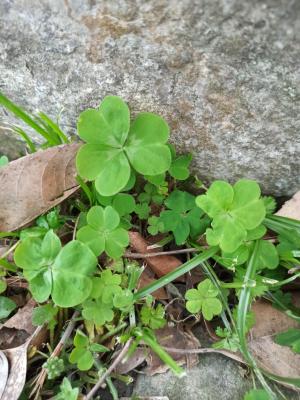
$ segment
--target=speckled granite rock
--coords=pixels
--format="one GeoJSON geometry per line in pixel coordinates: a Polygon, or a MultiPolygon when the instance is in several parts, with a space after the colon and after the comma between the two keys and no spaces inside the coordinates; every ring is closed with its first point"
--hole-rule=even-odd
{"type": "Polygon", "coordinates": [[[118,94],[128,101],[133,112],[148,110],[161,113],[172,127],[172,140],[181,151],[193,150],[195,157],[194,167],[199,177],[234,179],[244,176],[257,179],[263,186],[264,191],[279,195],[290,195],[299,188],[300,180],[299,60],[300,42],[300,2],[293,0],[150,0],[0,0],[0,88],[15,101],[32,110],[39,108],[55,117],[61,108],[66,108],[61,122],[66,130],[73,133],[78,113],[88,106],[96,106],[106,94],[118,94]]]}
{"type": "Polygon", "coordinates": [[[240,371],[237,363],[222,356],[218,355],[202,355],[198,366],[191,369],[184,378],[178,378],[170,371],[165,374],[158,374],[151,377],[143,375],[139,375],[135,384],[134,393],[143,396],[168,396],[170,400],[242,400],[246,392],[252,388],[251,380],[243,378],[240,371]]]}

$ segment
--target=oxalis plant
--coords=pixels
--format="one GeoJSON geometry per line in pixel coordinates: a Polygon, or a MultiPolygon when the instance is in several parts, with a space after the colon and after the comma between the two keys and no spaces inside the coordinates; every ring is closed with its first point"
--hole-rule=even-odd
{"type": "MultiPolygon", "coordinates": [[[[38,386],[41,398],[70,399],[77,399],[80,394],[90,400],[105,381],[113,399],[119,398],[113,380],[131,383],[131,377],[113,372],[114,360],[129,357],[141,345],[150,347],[174,373],[181,376],[185,372],[159,343],[155,331],[168,325],[170,318],[164,304],[154,299],[155,292],[171,283],[176,286],[176,279],[199,267],[205,275],[184,293],[185,305],[184,316],[194,315],[196,319],[213,320],[219,340],[212,347],[241,353],[245,361],[256,375],[262,387],[249,392],[244,399],[275,399],[278,395],[269,384],[270,379],[300,387],[300,379],[276,376],[260,368],[248,347],[247,334],[255,322],[251,307],[257,297],[264,297],[299,323],[300,311],[292,304],[291,295],[282,289],[300,276],[297,268],[300,256],[300,222],[273,215],[277,205],[272,197],[263,197],[257,182],[243,178],[232,185],[219,179],[207,187],[189,172],[192,154],[178,156],[174,147],[168,143],[169,127],[165,120],[156,114],[140,113],[131,121],[127,104],[119,97],[107,96],[97,109],[88,109],[78,117],[78,135],[84,142],[77,152],[76,164],[81,191],[64,203],[63,209],[58,207],[39,217],[31,227],[14,232],[1,232],[1,237],[12,238],[13,263],[4,256],[0,261],[0,319],[4,322],[14,311],[17,305],[8,296],[7,275],[15,275],[28,283],[28,290],[38,305],[33,312],[33,325],[47,325],[49,332],[49,354],[38,351],[30,356],[45,359],[42,365],[47,377],[44,387],[38,386]],[[156,247],[176,253],[182,258],[182,265],[143,288],[138,288],[144,265],[134,260],[140,257],[129,251],[129,234],[132,230],[152,239],[156,247]],[[52,353],[63,325],[74,311],[72,325],[62,351],[52,353]],[[124,346],[120,353],[113,355],[120,345],[124,346]]],[[[30,115],[1,94],[0,103],[43,137],[42,148],[70,142],[57,124],[44,114],[30,115]]],[[[300,329],[292,329],[277,336],[275,341],[300,353],[300,329]]],[[[15,129],[26,141],[30,152],[37,151],[24,128],[15,129]]],[[[25,386],[23,398],[32,390],[29,381],[25,386]]],[[[8,162],[7,157],[1,157],[0,168],[5,168],[8,162]]]]}

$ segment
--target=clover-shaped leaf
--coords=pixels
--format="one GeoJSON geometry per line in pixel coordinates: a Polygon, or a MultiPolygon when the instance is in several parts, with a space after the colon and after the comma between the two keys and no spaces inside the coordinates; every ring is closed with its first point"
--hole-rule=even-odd
{"type": "Polygon", "coordinates": [[[93,285],[90,297],[96,299],[101,298],[104,303],[112,306],[113,300],[114,295],[118,293],[122,290],[120,286],[121,282],[121,275],[117,274],[113,274],[111,270],[107,269],[102,271],[100,277],[93,277],[93,285]]]}
{"type": "Polygon", "coordinates": [[[72,388],[72,386],[69,380],[65,377],[63,380],[62,384],[60,386],[60,392],[52,399],[59,400],[66,400],[64,399],[73,400],[77,400],[79,393],[79,389],[77,388],[72,388]]]}
{"type": "Polygon", "coordinates": [[[73,364],[77,364],[78,368],[83,371],[89,370],[93,365],[94,361],[93,352],[105,352],[109,350],[104,346],[100,345],[96,343],[90,343],[89,338],[79,330],[77,330],[73,341],[74,345],[74,348],[71,353],[69,357],[69,361],[73,364]]]}
{"type": "Polygon", "coordinates": [[[151,113],[140,113],[130,127],[130,115],[128,107],[123,100],[115,96],[106,96],[102,102],[98,110],[88,109],[80,115],[78,123],[78,134],[87,144],[83,145],[78,152],[76,162],[79,175],[90,180],[95,180],[96,189],[101,195],[108,196],[114,195],[125,187],[131,175],[131,167],[140,174],[147,175],[157,175],[163,173],[169,168],[171,161],[170,151],[166,143],[169,136],[169,127],[161,117],[151,113]]]}
{"type": "Polygon", "coordinates": [[[83,307],[82,314],[85,319],[89,321],[91,321],[97,326],[101,326],[105,324],[106,322],[110,322],[113,320],[114,314],[112,307],[110,304],[105,304],[100,297],[95,300],[87,300],[83,303],[83,307]]]}
{"type": "Polygon", "coordinates": [[[215,315],[219,315],[222,311],[222,304],[218,298],[218,291],[209,279],[205,279],[205,280],[198,284],[197,289],[191,289],[186,292],[185,297],[188,301],[187,300],[186,306],[187,310],[192,313],[197,313],[201,311],[203,315],[206,320],[211,320],[215,315]]]}
{"type": "Polygon", "coordinates": [[[260,197],[260,190],[259,186],[256,182],[245,179],[241,179],[233,187],[228,183],[224,181],[215,181],[210,187],[205,195],[198,196],[196,200],[197,205],[212,218],[211,228],[206,229],[206,236],[208,244],[214,246],[219,245],[222,250],[229,253],[234,252],[242,243],[247,237],[247,231],[252,230],[259,226],[265,217],[266,212],[263,200],[260,197]]]}
{"type": "Polygon", "coordinates": [[[172,177],[178,180],[185,180],[189,177],[190,173],[189,170],[189,166],[192,160],[192,155],[190,154],[186,154],[188,155],[183,155],[173,160],[169,169],[169,172],[172,177]]]}
{"type": "Polygon", "coordinates": [[[159,329],[165,326],[166,322],[166,319],[164,318],[165,312],[163,307],[160,303],[156,308],[152,308],[145,305],[142,307],[140,317],[143,324],[150,327],[152,329],[159,329]]]}
{"type": "Polygon", "coordinates": [[[185,241],[191,233],[196,234],[201,231],[202,223],[200,219],[203,213],[196,205],[194,196],[184,191],[174,190],[170,195],[165,202],[165,205],[170,209],[161,212],[159,219],[159,223],[163,224],[163,228],[160,228],[161,232],[166,232],[171,231],[174,235],[176,243],[179,245],[185,242],[185,241]]]}
{"type": "Polygon", "coordinates": [[[15,249],[14,257],[16,265],[23,268],[23,273],[25,277],[29,282],[31,291],[35,299],[39,302],[43,302],[49,298],[50,293],[55,304],[62,307],[72,307],[84,301],[90,294],[92,287],[92,282],[90,276],[95,270],[97,263],[97,259],[88,247],[84,244],[75,240],[70,242],[62,248],[59,239],[51,229],[43,239],[36,237],[28,237],[21,241],[20,245],[15,249]]]}
{"type": "Polygon", "coordinates": [[[15,302],[7,297],[3,296],[0,296],[0,320],[8,317],[10,314],[17,306],[15,302]]]}
{"type": "Polygon", "coordinates": [[[125,289],[121,291],[114,296],[113,301],[114,307],[121,310],[122,311],[129,311],[131,308],[133,304],[133,294],[129,289],[125,289]]]}
{"type": "Polygon", "coordinates": [[[89,211],[87,215],[87,225],[79,229],[77,233],[77,239],[89,246],[96,256],[99,256],[104,250],[111,258],[119,258],[124,253],[125,247],[127,247],[129,243],[129,237],[127,231],[124,229],[119,227],[120,221],[120,217],[117,211],[113,207],[109,206],[103,208],[100,206],[94,206],[89,211]]]}

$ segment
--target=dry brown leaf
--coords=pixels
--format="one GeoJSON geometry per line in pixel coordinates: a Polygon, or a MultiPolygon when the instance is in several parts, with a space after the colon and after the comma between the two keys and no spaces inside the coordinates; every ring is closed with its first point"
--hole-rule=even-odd
{"type": "MultiPolygon", "coordinates": [[[[145,258],[145,261],[157,276],[159,277],[163,276],[177,268],[182,264],[180,260],[173,256],[167,255],[161,255],[163,256],[149,257],[145,258]]],[[[148,245],[147,241],[145,240],[139,232],[134,232],[129,232],[130,242],[131,247],[138,253],[148,253],[155,252],[155,248],[151,250],[147,249],[148,245]]],[[[183,281],[185,277],[182,277],[177,279],[183,281]]]]}
{"type": "Polygon", "coordinates": [[[1,398],[5,388],[8,376],[8,361],[6,355],[3,353],[5,352],[0,351],[0,400],[1,398]]]}
{"type": "Polygon", "coordinates": [[[36,328],[32,335],[22,345],[15,348],[8,349],[4,351],[5,354],[9,362],[9,372],[8,377],[3,394],[0,400],[17,400],[22,392],[25,384],[26,379],[27,367],[27,350],[30,344],[35,340],[37,336],[40,336],[43,329],[42,325],[41,327],[36,328]]]}
{"type": "Polygon", "coordinates": [[[11,162],[6,166],[0,169],[0,188],[1,186],[0,199],[1,208],[0,215],[0,231],[13,231],[27,224],[40,215],[44,213],[65,199],[77,190],[75,159],[76,153],[80,145],[75,143],[73,144],[63,145],[51,148],[31,154],[11,162]]]}
{"type": "Polygon", "coordinates": [[[284,204],[281,208],[276,214],[276,215],[290,218],[298,220],[300,220],[300,191],[298,191],[291,199],[284,203],[284,204]]]}
{"type": "Polygon", "coordinates": [[[300,377],[300,354],[295,354],[289,347],[277,345],[274,341],[276,334],[283,332],[290,328],[300,327],[298,323],[284,314],[284,313],[274,308],[270,303],[261,300],[254,303],[252,309],[255,315],[256,323],[250,332],[248,344],[251,351],[258,362],[258,365],[262,368],[273,374],[283,377],[298,378],[300,377]]]}
{"type": "Polygon", "coordinates": [[[31,299],[27,303],[24,307],[20,308],[17,313],[0,326],[0,348],[3,349],[13,348],[17,347],[21,345],[32,335],[36,328],[32,324],[32,312],[37,302],[31,299]]]}

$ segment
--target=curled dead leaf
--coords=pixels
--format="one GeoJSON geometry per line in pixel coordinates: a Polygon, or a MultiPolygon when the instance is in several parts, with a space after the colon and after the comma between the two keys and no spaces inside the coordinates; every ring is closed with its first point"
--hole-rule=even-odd
{"type": "Polygon", "coordinates": [[[269,303],[261,300],[260,300],[253,304],[252,309],[255,315],[256,323],[249,333],[248,345],[252,353],[256,359],[260,367],[273,374],[283,377],[296,378],[300,378],[300,354],[295,354],[289,347],[277,345],[274,340],[276,335],[291,328],[298,328],[299,324],[282,312],[276,309],[269,303]]]}
{"type": "Polygon", "coordinates": [[[76,153],[80,145],[75,143],[50,148],[46,150],[37,152],[18,159],[9,163],[8,165],[0,169],[0,185],[2,189],[0,193],[0,202],[1,206],[0,217],[0,231],[13,231],[27,224],[37,217],[61,202],[77,190],[75,159],[76,153]]]}
{"type": "Polygon", "coordinates": [[[8,361],[6,355],[3,353],[5,352],[0,351],[0,400],[1,398],[5,388],[8,376],[8,361]]]}

